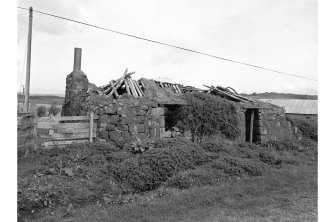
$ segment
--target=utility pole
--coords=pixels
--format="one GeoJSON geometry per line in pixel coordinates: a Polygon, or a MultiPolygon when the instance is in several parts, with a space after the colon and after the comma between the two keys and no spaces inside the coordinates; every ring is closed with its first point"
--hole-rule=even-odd
{"type": "Polygon", "coordinates": [[[25,97],[24,110],[25,112],[29,112],[29,100],[30,82],[30,76],[31,58],[31,51],[32,33],[32,27],[33,13],[33,9],[31,6],[29,9],[29,22],[28,39],[27,58],[26,74],[25,93],[25,97]]]}

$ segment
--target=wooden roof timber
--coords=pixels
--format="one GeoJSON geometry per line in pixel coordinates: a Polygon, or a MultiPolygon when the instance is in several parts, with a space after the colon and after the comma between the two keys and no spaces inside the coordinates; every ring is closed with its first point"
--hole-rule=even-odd
{"type": "MultiPolygon", "coordinates": [[[[228,97],[234,100],[241,101],[245,101],[254,102],[254,101],[239,95],[235,94],[234,94],[231,92],[222,90],[217,87],[212,86],[208,86],[204,85],[206,87],[210,89],[210,90],[218,93],[228,97]]],[[[207,92],[207,93],[211,93],[209,92],[211,91],[207,92]]]]}
{"type": "Polygon", "coordinates": [[[126,69],[122,77],[118,78],[116,81],[112,80],[107,84],[103,86],[99,87],[103,90],[103,93],[108,97],[112,96],[113,94],[117,99],[119,96],[117,90],[124,85],[125,85],[126,90],[127,94],[132,95],[137,98],[137,97],[144,96],[144,94],[140,86],[137,81],[134,80],[130,77],[136,72],[129,72],[128,74],[128,69],[126,69]]]}

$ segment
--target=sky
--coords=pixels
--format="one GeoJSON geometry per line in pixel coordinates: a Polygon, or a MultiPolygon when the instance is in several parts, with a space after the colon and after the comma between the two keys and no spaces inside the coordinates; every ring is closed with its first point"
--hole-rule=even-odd
{"type": "MultiPolygon", "coordinates": [[[[252,0],[173,0],[167,1],[159,0],[123,1],[109,0],[18,0],[17,5],[23,7],[32,7],[37,10],[146,38],[155,40],[222,57],[314,79],[318,79],[317,70],[317,0],[252,0]]],[[[271,72],[204,56],[128,37],[40,14],[34,12],[33,23],[31,79],[30,92],[34,94],[65,94],[65,85],[66,77],[73,70],[73,55],[75,47],[82,48],[82,70],[87,76],[90,82],[100,86],[120,77],[126,68],[136,73],[131,78],[150,78],[203,88],[203,84],[212,85],[230,86],[240,93],[267,92],[310,94],[318,94],[318,86],[317,82],[271,72]]],[[[28,29],[28,11],[17,9],[17,90],[20,91],[25,82],[25,64],[28,29]]]]}

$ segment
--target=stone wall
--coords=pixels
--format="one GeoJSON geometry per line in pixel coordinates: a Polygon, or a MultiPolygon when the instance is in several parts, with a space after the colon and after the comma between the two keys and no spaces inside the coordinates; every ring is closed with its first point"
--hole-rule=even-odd
{"type": "MultiPolygon", "coordinates": [[[[292,128],[291,123],[287,121],[285,117],[285,113],[284,109],[280,108],[275,108],[263,107],[261,108],[252,108],[255,110],[254,121],[253,132],[256,136],[256,140],[264,142],[272,140],[278,141],[279,140],[283,140],[292,138],[292,128]]],[[[238,117],[239,121],[240,134],[236,141],[239,142],[246,142],[246,119],[245,114],[248,108],[240,107],[237,112],[238,117]]]]}
{"type": "Polygon", "coordinates": [[[93,98],[88,98],[88,106],[89,110],[93,111],[99,116],[98,127],[98,138],[106,140],[115,141],[122,139],[133,139],[137,137],[141,139],[158,139],[163,137],[165,132],[165,126],[164,107],[159,107],[157,103],[147,98],[141,98],[137,99],[127,96],[117,100],[100,98],[97,97],[103,97],[98,95],[93,98]]]}
{"type": "Polygon", "coordinates": [[[271,140],[278,141],[292,138],[291,124],[287,121],[285,117],[285,113],[284,109],[280,108],[276,109],[272,109],[274,110],[266,109],[260,110],[259,116],[260,120],[259,123],[260,133],[259,138],[260,140],[265,142],[271,140]]]}
{"type": "MultiPolygon", "coordinates": [[[[67,77],[66,99],[62,111],[62,115],[86,115],[91,111],[99,116],[98,127],[98,138],[106,140],[117,141],[115,140],[136,138],[152,140],[167,137],[182,136],[191,139],[192,135],[188,132],[180,132],[176,129],[165,131],[165,116],[164,105],[172,108],[173,104],[184,105],[185,102],[180,99],[176,101],[167,96],[163,102],[156,96],[147,96],[136,98],[125,94],[116,100],[111,97],[99,94],[96,86],[88,82],[86,75],[80,71],[75,71],[67,77]]],[[[292,137],[292,132],[290,124],[286,119],[284,109],[263,103],[256,106],[251,106],[247,104],[242,104],[238,106],[237,113],[239,121],[240,135],[235,140],[230,142],[246,142],[246,110],[251,109],[256,110],[254,118],[254,134],[256,137],[256,141],[283,140],[292,137]]],[[[150,80],[144,83],[151,84],[150,80]]],[[[169,129],[172,126],[167,125],[169,129]]],[[[223,137],[222,139],[229,141],[223,137]]]]}

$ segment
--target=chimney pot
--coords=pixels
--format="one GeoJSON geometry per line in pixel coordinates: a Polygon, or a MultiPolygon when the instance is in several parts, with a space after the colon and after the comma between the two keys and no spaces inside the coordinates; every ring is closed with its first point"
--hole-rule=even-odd
{"type": "Polygon", "coordinates": [[[81,59],[82,49],[80,48],[75,48],[74,51],[74,66],[73,71],[80,70],[81,70],[81,59]]]}

